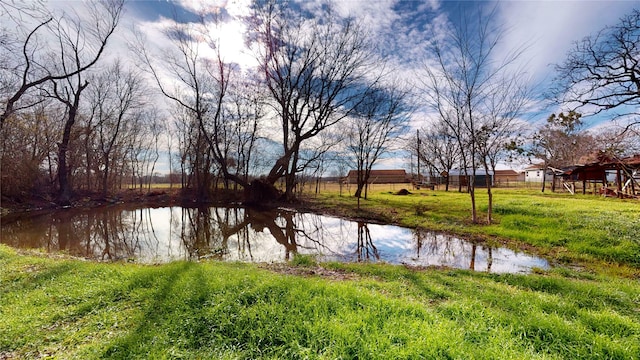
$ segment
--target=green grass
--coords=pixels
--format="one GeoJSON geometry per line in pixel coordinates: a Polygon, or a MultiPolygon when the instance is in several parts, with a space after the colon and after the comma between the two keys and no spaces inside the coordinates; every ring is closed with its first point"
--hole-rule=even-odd
{"type": "Polygon", "coordinates": [[[286,275],[248,264],[178,262],[160,266],[145,266],[130,264],[104,264],[20,254],[0,245],[0,358],[134,359],[138,358],[309,359],[570,359],[636,359],[640,357],[640,285],[637,280],[610,277],[562,269],[543,274],[521,275],[504,275],[442,270],[417,271],[390,265],[325,264],[323,269],[306,259],[286,275]],[[293,275],[298,268],[301,273],[312,267],[320,276],[293,275]]]}
{"type": "Polygon", "coordinates": [[[562,262],[599,263],[609,263],[640,268],[640,201],[606,198],[590,195],[577,195],[542,193],[536,190],[494,189],[494,224],[486,225],[487,196],[484,189],[477,189],[478,218],[486,224],[471,224],[470,197],[465,193],[423,190],[415,191],[406,196],[394,195],[392,191],[381,191],[371,192],[368,200],[361,200],[361,209],[356,208],[356,200],[349,196],[339,196],[337,192],[324,192],[308,200],[316,206],[351,217],[361,217],[413,227],[418,227],[451,232],[466,236],[478,236],[488,240],[509,243],[515,247],[533,245],[537,252],[562,262]]]}

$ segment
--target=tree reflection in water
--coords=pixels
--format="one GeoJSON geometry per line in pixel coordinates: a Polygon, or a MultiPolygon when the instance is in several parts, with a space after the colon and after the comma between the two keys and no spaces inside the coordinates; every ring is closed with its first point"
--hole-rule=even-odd
{"type": "Polygon", "coordinates": [[[15,247],[40,248],[53,252],[62,251],[71,255],[85,257],[101,261],[134,261],[153,263],[177,260],[198,260],[209,259],[237,261],[270,262],[288,261],[297,253],[316,255],[321,261],[381,261],[421,266],[435,265],[484,271],[507,272],[526,271],[532,267],[548,267],[546,261],[506,249],[497,248],[456,238],[446,234],[359,222],[285,210],[263,211],[237,207],[215,208],[204,207],[196,208],[133,208],[125,205],[98,209],[59,211],[36,216],[3,220],[1,242],[15,247]]]}
{"type": "Polygon", "coordinates": [[[472,270],[492,272],[493,256],[494,247],[487,244],[480,244],[474,241],[463,240],[446,233],[439,233],[420,229],[414,230],[417,257],[411,259],[416,262],[426,262],[430,265],[445,265],[458,268],[467,268],[472,270]]]}
{"type": "Polygon", "coordinates": [[[357,255],[357,260],[359,261],[380,260],[380,256],[376,247],[373,242],[371,237],[371,233],[369,229],[368,224],[361,222],[357,222],[358,230],[358,239],[356,251],[357,255]]]}

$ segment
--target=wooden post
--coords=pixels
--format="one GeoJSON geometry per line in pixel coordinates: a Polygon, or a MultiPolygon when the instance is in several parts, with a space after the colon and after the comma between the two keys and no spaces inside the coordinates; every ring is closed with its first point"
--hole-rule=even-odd
{"type": "Polygon", "coordinates": [[[417,183],[419,184],[421,183],[420,178],[420,145],[419,130],[416,130],[417,142],[417,183]]]}
{"type": "Polygon", "coordinates": [[[617,190],[617,197],[622,198],[622,180],[620,167],[619,163],[616,167],[616,172],[617,190]]]}

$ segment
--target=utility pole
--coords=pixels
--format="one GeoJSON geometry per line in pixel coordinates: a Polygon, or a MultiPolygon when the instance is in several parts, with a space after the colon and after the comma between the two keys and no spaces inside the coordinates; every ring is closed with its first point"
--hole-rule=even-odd
{"type": "Polygon", "coordinates": [[[420,145],[419,130],[420,129],[416,130],[417,138],[417,183],[420,184],[420,145]]]}

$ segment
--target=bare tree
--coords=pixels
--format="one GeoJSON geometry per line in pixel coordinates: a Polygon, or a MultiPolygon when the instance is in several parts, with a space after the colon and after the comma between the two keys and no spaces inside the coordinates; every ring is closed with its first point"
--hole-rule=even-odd
{"type": "Polygon", "coordinates": [[[145,181],[150,180],[155,168],[155,165],[159,158],[159,144],[161,133],[165,130],[160,117],[155,108],[146,108],[139,109],[132,114],[126,122],[128,133],[122,136],[123,143],[118,150],[123,147],[125,151],[122,155],[125,159],[121,161],[120,171],[124,174],[119,178],[123,177],[125,172],[131,176],[131,184],[135,187],[142,189],[145,185],[145,181]],[[129,169],[125,170],[125,164],[129,169]]]}
{"type": "Polygon", "coordinates": [[[21,198],[27,194],[38,195],[47,198],[55,186],[55,173],[54,164],[55,144],[60,128],[56,113],[58,109],[51,100],[40,104],[9,118],[7,122],[8,126],[0,131],[0,191],[3,198],[21,198]]]}
{"type": "MultiPolygon", "coordinates": [[[[45,79],[52,88],[44,89],[50,96],[58,100],[65,106],[66,112],[63,131],[58,146],[58,183],[59,187],[58,200],[63,205],[69,204],[73,192],[70,179],[70,175],[73,169],[69,164],[68,154],[73,128],[80,115],[80,103],[83,91],[87,88],[88,83],[84,78],[85,71],[98,61],[99,57],[106,45],[107,40],[114,31],[119,19],[122,3],[97,3],[90,5],[89,18],[83,18],[76,14],[72,15],[66,15],[51,21],[55,28],[55,32],[58,49],[54,55],[58,55],[57,63],[50,65],[50,70],[55,73],[65,75],[55,76],[47,75],[35,81],[27,83],[29,64],[29,57],[25,56],[27,63],[24,71],[23,84],[16,95],[44,82],[39,80],[45,79]],[[88,50],[93,46],[95,41],[100,45],[97,54],[88,50]]],[[[14,102],[19,99],[14,97],[7,104],[7,109],[12,109],[14,102]]]]}
{"type": "MultiPolygon", "coordinates": [[[[225,111],[223,115],[224,120],[217,125],[218,136],[221,151],[221,158],[227,159],[226,163],[229,165],[229,171],[234,170],[233,173],[236,178],[242,179],[245,185],[249,184],[249,178],[255,154],[259,132],[262,127],[261,123],[265,115],[265,98],[258,83],[247,76],[240,81],[233,82],[229,85],[228,98],[225,102],[225,111]]],[[[228,187],[228,179],[225,177],[225,187],[228,187]]]]}
{"type": "Polygon", "coordinates": [[[424,76],[421,80],[428,103],[453,134],[460,150],[463,171],[468,182],[467,188],[470,195],[472,222],[477,223],[475,188],[476,172],[479,166],[480,152],[480,137],[483,132],[483,103],[487,100],[494,85],[499,83],[504,72],[522,54],[522,49],[516,49],[499,61],[495,61],[495,51],[504,32],[499,25],[493,26],[496,13],[496,8],[486,15],[481,10],[474,14],[464,13],[457,26],[447,28],[445,36],[434,36],[429,48],[434,59],[427,59],[424,64],[424,76]]]}
{"type": "MultiPolygon", "coordinates": [[[[450,130],[446,123],[441,122],[437,122],[428,127],[423,128],[420,132],[420,138],[421,148],[417,149],[420,159],[429,169],[430,177],[445,177],[445,191],[449,190],[451,170],[460,164],[460,148],[457,143],[455,135],[451,134],[450,130]]],[[[417,140],[411,142],[417,144],[417,140]]]]}
{"type": "MultiPolygon", "coordinates": [[[[616,112],[617,116],[633,114],[638,115],[637,109],[640,104],[640,10],[636,9],[629,14],[623,17],[617,25],[604,28],[594,35],[587,37],[576,43],[564,62],[556,67],[558,73],[555,79],[555,86],[552,92],[557,100],[570,106],[572,110],[591,113],[599,113],[603,111],[611,111],[616,112]]],[[[629,126],[639,122],[634,121],[629,126]]]]}
{"type": "MultiPolygon", "coordinates": [[[[3,40],[3,44],[7,44],[16,49],[17,55],[11,66],[3,66],[3,79],[10,78],[7,83],[12,85],[3,92],[1,101],[0,128],[4,126],[5,120],[15,112],[33,105],[42,99],[37,98],[21,103],[28,93],[52,81],[64,80],[85,72],[96,64],[106,48],[109,39],[118,25],[125,0],[104,0],[102,1],[85,3],[89,18],[82,18],[76,14],[63,14],[59,16],[48,14],[43,15],[25,11],[18,18],[28,17],[27,24],[36,23],[30,30],[23,32],[23,24],[16,24],[16,30],[4,36],[11,39],[3,40]],[[70,66],[68,57],[76,55],[77,59],[72,67],[70,66]],[[67,62],[66,66],[60,66],[63,61],[67,62]]],[[[6,2],[2,2],[2,8],[10,12],[17,9],[8,7],[6,2]]]]}
{"type": "Polygon", "coordinates": [[[309,20],[291,9],[274,1],[256,6],[256,15],[251,17],[256,50],[273,109],[277,115],[282,149],[278,159],[264,179],[253,182],[255,193],[250,194],[250,200],[260,201],[265,199],[263,191],[271,197],[275,195],[273,184],[280,178],[285,178],[285,199],[292,200],[299,165],[300,155],[306,142],[349,116],[363,99],[363,95],[371,82],[367,77],[372,74],[373,57],[363,29],[351,19],[338,18],[327,6],[323,15],[309,20]]]}
{"type": "Polygon", "coordinates": [[[486,185],[488,197],[487,218],[487,223],[492,224],[493,200],[491,174],[495,174],[497,162],[508,152],[508,146],[522,136],[523,129],[519,117],[523,115],[530,97],[529,90],[520,74],[506,74],[490,85],[481,105],[480,127],[476,137],[479,157],[486,174],[486,185]]]}
{"type": "Polygon", "coordinates": [[[208,26],[216,26],[219,19],[214,16],[213,21],[206,21],[204,13],[199,23],[176,23],[165,31],[170,46],[165,49],[162,57],[156,55],[144,45],[144,39],[140,37],[134,47],[146,67],[145,68],[155,81],[162,94],[184,110],[187,116],[195,120],[198,127],[195,151],[194,155],[198,196],[203,200],[209,199],[211,188],[211,170],[213,162],[224,178],[245,186],[249,186],[244,178],[233,171],[234,161],[229,156],[229,140],[227,133],[225,114],[225,104],[232,75],[237,69],[231,64],[225,62],[220,52],[219,39],[211,38],[208,26]],[[209,57],[202,54],[211,50],[214,55],[209,57]],[[179,87],[173,86],[175,81],[179,81],[179,87]],[[167,72],[169,77],[163,76],[167,72]]]}
{"type": "Polygon", "coordinates": [[[364,190],[364,198],[367,198],[368,183],[372,168],[384,153],[389,151],[393,141],[397,139],[406,128],[410,111],[408,103],[408,91],[402,88],[397,84],[393,84],[386,88],[373,88],[368,91],[365,99],[356,108],[347,133],[347,147],[356,166],[357,176],[357,186],[354,196],[360,199],[364,190]]]}
{"type": "Polygon", "coordinates": [[[180,167],[181,179],[181,188],[185,190],[188,186],[188,158],[191,151],[193,140],[193,134],[199,132],[199,125],[193,120],[188,111],[178,105],[174,105],[170,112],[173,119],[172,128],[175,129],[175,138],[177,138],[177,152],[175,155],[175,160],[180,167]]]}
{"type": "Polygon", "coordinates": [[[66,84],[59,85],[57,81],[52,81],[53,87],[51,96],[57,99],[64,105],[66,113],[65,114],[64,126],[60,142],[58,142],[57,162],[58,184],[59,188],[58,197],[58,202],[62,205],[69,205],[73,192],[71,182],[69,178],[73,168],[68,163],[68,154],[69,148],[72,138],[72,130],[79,116],[80,101],[83,90],[88,86],[88,82],[84,81],[79,73],[72,78],[65,78],[66,84]]]}
{"type": "Polygon", "coordinates": [[[96,132],[97,149],[100,156],[99,162],[102,175],[101,184],[103,195],[106,195],[109,189],[109,178],[112,177],[113,153],[124,147],[123,143],[128,131],[137,131],[132,127],[128,126],[127,122],[132,119],[145,103],[144,95],[145,91],[144,84],[140,75],[133,71],[125,69],[120,60],[116,60],[110,67],[94,78],[89,88],[92,116],[96,124],[90,127],[96,132]]]}
{"type": "Polygon", "coordinates": [[[633,129],[629,129],[626,131],[621,131],[625,127],[616,127],[612,128],[608,127],[605,129],[596,129],[596,133],[593,136],[599,150],[613,158],[620,158],[633,155],[640,152],[640,133],[633,129]]]}

